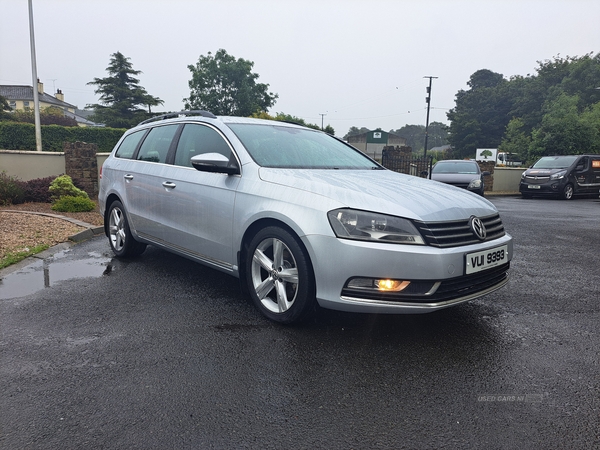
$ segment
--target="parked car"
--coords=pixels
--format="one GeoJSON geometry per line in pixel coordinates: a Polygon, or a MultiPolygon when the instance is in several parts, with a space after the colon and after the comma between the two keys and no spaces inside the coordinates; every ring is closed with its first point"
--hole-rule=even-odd
{"type": "Polygon", "coordinates": [[[240,278],[242,288],[266,317],[286,324],[303,319],[320,307],[347,311],[379,313],[421,313],[445,308],[493,292],[506,284],[514,246],[495,207],[487,200],[429,180],[389,171],[356,149],[323,132],[288,123],[236,117],[217,117],[207,112],[181,112],[146,121],[126,132],[102,166],[99,198],[100,208],[105,220],[105,231],[114,254],[122,258],[140,255],[149,244],[177,254],[240,278]]]}
{"type": "Polygon", "coordinates": [[[519,187],[522,197],[527,198],[535,196],[558,196],[563,199],[569,200],[575,195],[597,193],[600,187],[600,155],[564,155],[560,156],[544,156],[522,174],[519,187]]]}
{"type": "Polygon", "coordinates": [[[487,171],[482,172],[479,165],[476,161],[466,160],[443,160],[438,162],[432,167],[430,179],[437,181],[459,187],[483,196],[484,194],[484,177],[491,174],[487,171]]]}

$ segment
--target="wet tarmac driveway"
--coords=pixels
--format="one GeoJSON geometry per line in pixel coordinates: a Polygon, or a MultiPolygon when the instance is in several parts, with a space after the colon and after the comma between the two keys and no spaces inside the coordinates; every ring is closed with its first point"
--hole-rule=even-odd
{"type": "Polygon", "coordinates": [[[597,199],[555,200],[525,200],[507,197],[493,199],[516,243],[509,286],[482,299],[436,313],[416,316],[373,316],[321,311],[316,319],[302,326],[284,327],[263,319],[239,292],[237,280],[153,248],[136,260],[124,262],[112,259],[106,239],[101,237],[59,251],[53,256],[0,273],[0,449],[310,449],[483,448],[496,449],[600,447],[600,203],[597,199]]]}

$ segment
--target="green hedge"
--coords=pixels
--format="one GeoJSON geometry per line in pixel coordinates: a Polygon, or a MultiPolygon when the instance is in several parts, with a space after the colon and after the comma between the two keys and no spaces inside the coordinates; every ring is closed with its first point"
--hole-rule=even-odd
{"type": "MultiPolygon", "coordinates": [[[[110,152],[114,146],[127,129],[86,127],[65,127],[57,125],[41,125],[42,143],[42,151],[62,152],[64,148],[64,142],[80,142],[93,143],[97,145],[99,153],[110,152]]],[[[0,149],[13,150],[36,150],[35,131],[35,125],[27,123],[15,122],[6,121],[8,122],[0,122],[0,149]]]]}

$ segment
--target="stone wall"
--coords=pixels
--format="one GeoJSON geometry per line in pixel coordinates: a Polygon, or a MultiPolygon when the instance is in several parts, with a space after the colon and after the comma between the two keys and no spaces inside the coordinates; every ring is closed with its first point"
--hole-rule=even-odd
{"type": "Polygon", "coordinates": [[[80,142],[70,143],[66,141],[64,145],[65,165],[65,173],[71,177],[75,185],[86,191],[91,198],[97,197],[99,188],[98,169],[98,165],[96,156],[97,150],[97,145],[80,142]]]}

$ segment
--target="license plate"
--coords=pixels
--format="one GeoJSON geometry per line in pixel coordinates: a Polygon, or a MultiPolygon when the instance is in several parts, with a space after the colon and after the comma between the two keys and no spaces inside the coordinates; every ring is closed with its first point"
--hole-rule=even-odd
{"type": "Polygon", "coordinates": [[[503,264],[508,262],[508,249],[506,245],[478,252],[470,253],[466,255],[466,274],[470,274],[489,269],[503,264]]]}
{"type": "Polygon", "coordinates": [[[542,187],[539,185],[528,185],[528,188],[531,189],[539,189],[542,187]]]}

